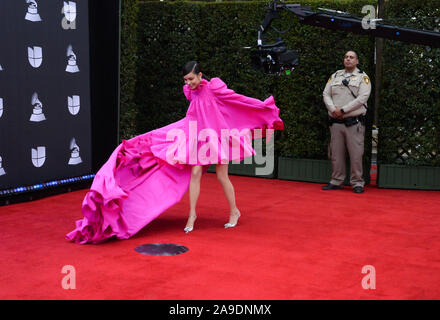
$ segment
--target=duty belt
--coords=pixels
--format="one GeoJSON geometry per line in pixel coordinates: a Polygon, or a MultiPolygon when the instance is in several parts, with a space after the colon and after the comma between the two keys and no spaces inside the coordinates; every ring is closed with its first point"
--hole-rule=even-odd
{"type": "Polygon", "coordinates": [[[338,119],[330,117],[329,118],[329,123],[330,127],[333,123],[345,124],[348,128],[349,127],[356,124],[360,122],[362,125],[366,125],[365,124],[366,117],[363,115],[358,115],[360,116],[353,117],[349,117],[342,119],[338,119]]]}

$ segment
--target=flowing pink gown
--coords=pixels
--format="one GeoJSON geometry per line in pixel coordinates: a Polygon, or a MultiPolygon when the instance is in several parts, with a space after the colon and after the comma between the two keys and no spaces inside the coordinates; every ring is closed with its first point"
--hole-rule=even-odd
{"type": "Polygon", "coordinates": [[[241,160],[254,154],[251,141],[232,135],[222,139],[222,130],[228,129],[245,130],[263,129],[263,137],[266,129],[283,130],[283,123],[279,116],[279,111],[272,96],[263,101],[238,94],[228,88],[220,78],[213,78],[208,82],[204,78],[196,90],[191,90],[186,84],[183,88],[185,95],[190,102],[185,118],[166,126],[123,141],[114,151],[108,160],[97,173],[90,189],[83,200],[82,207],[83,219],[76,221],[76,229],[66,235],[67,240],[80,244],[91,243],[97,244],[114,237],[121,239],[129,239],[162,213],[179,201],[189,188],[191,169],[192,165],[204,165],[204,173],[210,165],[230,160],[241,160]]]}

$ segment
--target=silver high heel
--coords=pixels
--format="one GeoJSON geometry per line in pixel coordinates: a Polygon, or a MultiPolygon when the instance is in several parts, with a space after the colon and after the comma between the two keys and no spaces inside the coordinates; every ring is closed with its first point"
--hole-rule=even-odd
{"type": "Polygon", "coordinates": [[[192,232],[194,228],[192,227],[185,227],[184,230],[185,234],[186,233],[192,232]]]}
{"type": "MultiPolygon", "coordinates": [[[[192,232],[194,229],[193,225],[192,227],[186,227],[184,228],[184,232],[187,233],[192,232]]],[[[193,216],[191,217],[197,218],[197,216],[193,216]]]]}
{"type": "Polygon", "coordinates": [[[226,228],[231,228],[235,227],[238,223],[238,219],[239,219],[241,215],[240,211],[238,211],[238,216],[237,220],[235,224],[229,223],[229,222],[224,225],[225,228],[228,229],[226,228]]]}

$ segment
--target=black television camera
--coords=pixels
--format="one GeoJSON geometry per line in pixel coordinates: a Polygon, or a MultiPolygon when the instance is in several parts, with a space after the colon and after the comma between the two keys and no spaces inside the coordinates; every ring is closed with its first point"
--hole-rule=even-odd
{"type": "Polygon", "coordinates": [[[262,45],[253,50],[252,55],[252,65],[257,69],[261,70],[264,74],[279,75],[290,75],[299,64],[299,52],[295,50],[288,49],[283,41],[278,42],[273,44],[267,45],[262,45]]]}
{"type": "Polygon", "coordinates": [[[299,4],[286,4],[279,0],[271,0],[264,20],[260,25],[258,29],[257,46],[253,49],[252,60],[253,66],[266,74],[279,75],[289,75],[299,63],[299,55],[298,51],[288,49],[283,41],[279,41],[273,44],[264,44],[263,35],[270,27],[279,33],[283,33],[270,26],[272,21],[280,18],[279,11],[286,10],[294,14],[299,18],[299,22],[302,24],[336,30],[342,30],[356,34],[365,35],[406,42],[438,48],[440,47],[440,33],[436,31],[419,30],[405,27],[400,27],[386,23],[381,19],[375,19],[375,28],[365,28],[363,24],[364,20],[345,12],[322,8],[318,8],[318,11],[313,11],[310,6],[303,6],[299,4]]]}

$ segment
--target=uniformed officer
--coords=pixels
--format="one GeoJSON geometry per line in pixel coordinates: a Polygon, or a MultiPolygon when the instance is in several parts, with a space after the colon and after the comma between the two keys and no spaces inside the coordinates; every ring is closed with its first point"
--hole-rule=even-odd
{"type": "Polygon", "coordinates": [[[365,115],[367,111],[367,103],[371,90],[371,85],[369,77],[362,71],[357,68],[359,62],[357,53],[351,49],[344,55],[344,63],[345,69],[339,70],[330,76],[323,92],[323,99],[328,111],[331,135],[330,148],[332,164],[332,175],[331,180],[328,185],[322,187],[323,190],[331,190],[342,189],[346,174],[346,150],[349,151],[351,169],[350,182],[355,193],[360,193],[364,192],[364,185],[362,165],[362,161],[364,150],[365,122],[365,115]]]}

